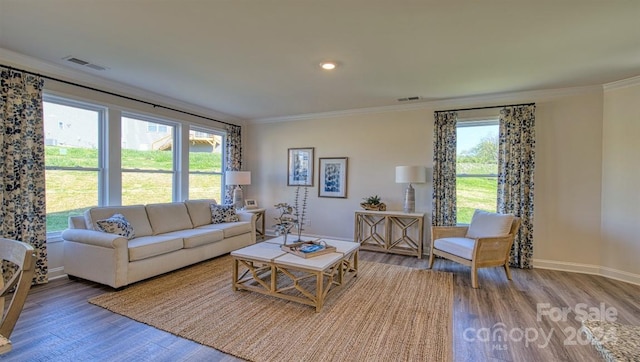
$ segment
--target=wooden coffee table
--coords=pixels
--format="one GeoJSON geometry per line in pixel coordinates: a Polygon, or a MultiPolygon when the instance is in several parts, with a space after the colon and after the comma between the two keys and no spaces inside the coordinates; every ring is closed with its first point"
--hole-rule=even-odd
{"type": "Polygon", "coordinates": [[[310,258],[304,258],[282,251],[280,247],[283,241],[283,237],[278,237],[231,252],[233,259],[233,289],[237,291],[241,289],[255,292],[316,307],[316,313],[322,309],[325,299],[349,280],[357,276],[359,243],[327,239],[321,239],[329,245],[336,247],[336,252],[320,255],[310,258]]]}

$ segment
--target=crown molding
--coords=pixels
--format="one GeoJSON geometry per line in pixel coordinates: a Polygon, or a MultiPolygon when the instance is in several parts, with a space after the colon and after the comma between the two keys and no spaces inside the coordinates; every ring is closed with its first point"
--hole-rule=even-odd
{"type": "Polygon", "coordinates": [[[253,119],[248,120],[248,124],[256,124],[311,120],[338,117],[380,113],[417,110],[443,110],[455,108],[463,108],[479,106],[490,106],[493,104],[542,102],[564,97],[603,91],[602,85],[588,86],[542,90],[515,92],[509,92],[478,96],[426,101],[416,102],[408,104],[365,108],[354,109],[339,111],[325,112],[278,117],[274,117],[253,119]]]}
{"type": "Polygon", "coordinates": [[[142,89],[117,82],[95,75],[65,67],[2,48],[0,48],[0,62],[18,68],[76,83],[118,94],[125,96],[163,105],[173,108],[180,109],[216,119],[226,122],[245,124],[244,120],[218,111],[165,96],[142,89]]]}
{"type": "Polygon", "coordinates": [[[608,91],[635,86],[639,86],[640,84],[640,76],[630,78],[621,80],[609,83],[607,83],[603,85],[604,91],[608,91]]]}

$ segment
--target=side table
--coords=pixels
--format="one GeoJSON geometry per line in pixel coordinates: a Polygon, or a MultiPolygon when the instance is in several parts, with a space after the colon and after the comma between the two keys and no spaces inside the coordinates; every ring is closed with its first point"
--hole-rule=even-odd
{"type": "Polygon", "coordinates": [[[244,209],[245,212],[253,213],[256,214],[256,238],[260,238],[260,240],[264,240],[265,238],[265,213],[266,209],[262,208],[257,208],[255,209],[244,209]]]}

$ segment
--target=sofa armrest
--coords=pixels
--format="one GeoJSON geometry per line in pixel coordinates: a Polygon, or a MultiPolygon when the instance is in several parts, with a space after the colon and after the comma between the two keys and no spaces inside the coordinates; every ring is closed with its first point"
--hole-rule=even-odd
{"type": "Polygon", "coordinates": [[[237,214],[241,222],[242,221],[246,221],[250,222],[251,228],[252,241],[255,245],[256,241],[256,232],[257,214],[249,212],[239,211],[237,211],[237,214]]]}
{"type": "Polygon", "coordinates": [[[82,229],[66,229],[62,234],[62,238],[67,241],[69,241],[86,244],[102,247],[115,249],[120,248],[128,249],[128,240],[124,237],[119,235],[97,231],[82,229]]]}

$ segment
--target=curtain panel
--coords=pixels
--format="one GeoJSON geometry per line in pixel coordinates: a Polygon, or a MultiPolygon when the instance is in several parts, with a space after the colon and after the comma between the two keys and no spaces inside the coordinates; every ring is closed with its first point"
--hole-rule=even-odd
{"type": "Polygon", "coordinates": [[[498,213],[511,213],[521,218],[522,222],[520,229],[515,238],[510,257],[510,265],[521,268],[532,268],[533,246],[534,187],[535,153],[535,105],[504,107],[500,112],[498,193],[498,213]]]}
{"type": "Polygon", "coordinates": [[[457,131],[456,127],[457,123],[457,112],[435,112],[433,165],[433,189],[432,208],[433,212],[432,225],[437,226],[454,226],[457,222],[456,193],[456,165],[457,131]]]}
{"type": "MultiPolygon", "coordinates": [[[[225,150],[226,155],[225,164],[225,171],[240,171],[242,166],[242,151],[241,126],[229,125],[226,128],[227,133],[225,150]]],[[[226,185],[224,192],[224,204],[233,204],[233,193],[234,185],[226,185]]]]}
{"type": "MultiPolygon", "coordinates": [[[[42,284],[47,282],[46,216],[45,201],[44,132],[42,95],[43,81],[41,77],[6,68],[0,66],[0,145],[2,152],[0,167],[0,179],[2,183],[0,194],[0,224],[2,237],[28,243],[34,247],[37,258],[35,268],[34,283],[42,284]]],[[[8,265],[3,265],[3,273],[6,279],[14,272],[8,265]]]]}

